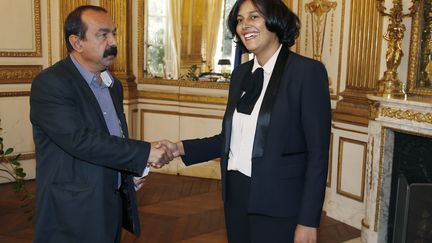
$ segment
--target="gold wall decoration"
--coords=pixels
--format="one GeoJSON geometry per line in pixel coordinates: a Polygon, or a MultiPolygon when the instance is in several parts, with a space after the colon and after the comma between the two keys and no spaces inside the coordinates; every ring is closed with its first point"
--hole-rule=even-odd
{"type": "Polygon", "coordinates": [[[227,103],[227,97],[206,96],[202,95],[192,95],[186,94],[170,93],[166,92],[144,91],[139,91],[139,96],[140,98],[149,99],[156,99],[161,100],[176,101],[185,102],[198,103],[211,104],[226,105],[227,103]]]}
{"type": "MultiPolygon", "coordinates": [[[[305,8],[307,13],[309,13],[311,18],[312,36],[313,58],[317,60],[322,61],[322,53],[324,45],[324,38],[326,33],[326,29],[328,13],[335,10],[337,3],[333,1],[323,0],[313,0],[312,2],[305,4],[305,8]]],[[[307,39],[308,30],[306,30],[306,37],[307,39]]]]}
{"type": "Polygon", "coordinates": [[[30,92],[28,91],[15,91],[11,92],[0,92],[0,97],[20,97],[29,96],[30,94],[30,92]]]}
{"type": "Polygon", "coordinates": [[[117,27],[117,40],[118,52],[115,63],[110,69],[114,71],[114,73],[130,74],[131,65],[132,61],[132,44],[131,35],[132,15],[131,0],[100,0],[101,6],[107,9],[117,27]]]}
{"type": "Polygon", "coordinates": [[[138,0],[137,6],[138,4],[137,27],[137,62],[138,68],[136,74],[137,72],[137,77],[138,83],[142,83],[144,80],[144,49],[145,45],[144,40],[144,35],[145,21],[144,23],[145,15],[145,4],[144,0],[138,0]]]}
{"type": "MultiPolygon", "coordinates": [[[[40,57],[42,56],[41,23],[41,17],[40,0],[33,0],[33,14],[34,32],[35,36],[34,37],[34,46],[35,50],[33,51],[0,51],[0,57],[40,57]]],[[[9,23],[4,23],[7,24],[9,23]]]]}
{"type": "Polygon", "coordinates": [[[408,93],[420,95],[432,95],[432,0],[425,0],[420,2],[419,10],[414,15],[412,20],[409,57],[408,76],[407,85],[408,93]]]}
{"type": "Polygon", "coordinates": [[[328,72],[329,88],[331,99],[335,100],[339,100],[339,92],[341,72],[341,68],[344,37],[345,8],[346,0],[337,1],[321,0],[298,0],[298,5],[297,14],[301,22],[302,27],[300,31],[300,36],[296,39],[295,51],[303,55],[322,61],[326,66],[328,72]]]}
{"type": "Polygon", "coordinates": [[[379,79],[380,61],[382,38],[382,25],[383,19],[376,10],[376,0],[350,0],[351,4],[350,10],[348,47],[345,55],[347,55],[346,68],[345,89],[340,95],[344,98],[338,102],[333,116],[334,120],[352,123],[367,126],[369,121],[370,109],[366,95],[375,92],[376,81],[379,79]]]}
{"type": "Polygon", "coordinates": [[[404,110],[391,108],[387,107],[383,107],[380,111],[380,116],[399,119],[412,121],[432,124],[432,113],[426,113],[410,110],[404,110]]]}
{"type": "Polygon", "coordinates": [[[0,84],[10,84],[27,83],[31,83],[31,82],[37,74],[39,74],[42,69],[42,65],[0,65],[0,84]]]}
{"type": "Polygon", "coordinates": [[[363,203],[364,197],[365,180],[367,149],[367,143],[365,142],[352,139],[343,137],[340,137],[339,142],[339,146],[338,150],[339,152],[338,162],[337,183],[336,192],[341,195],[363,203]],[[343,161],[344,145],[345,143],[349,143],[358,145],[363,147],[363,156],[362,167],[361,186],[360,193],[361,194],[357,195],[351,192],[344,191],[342,187],[342,177],[343,161]]]}
{"type": "Polygon", "coordinates": [[[387,13],[384,4],[384,0],[376,0],[378,10],[380,14],[389,18],[389,23],[384,38],[388,42],[386,53],[386,65],[387,69],[384,73],[383,77],[379,80],[377,88],[377,95],[387,96],[394,95],[403,94],[400,81],[398,75],[397,70],[400,64],[403,53],[401,45],[406,28],[402,21],[406,17],[411,17],[418,11],[419,1],[421,0],[412,0],[412,5],[409,9],[409,13],[403,13],[403,9],[402,0],[392,0],[393,7],[387,13]]]}
{"type": "Polygon", "coordinates": [[[76,8],[82,5],[84,5],[88,4],[88,0],[68,0],[66,1],[59,1],[59,11],[60,19],[59,23],[60,23],[59,29],[60,39],[60,49],[61,58],[65,58],[67,56],[68,52],[66,46],[65,38],[63,29],[65,21],[69,13],[76,8]]]}
{"type": "Polygon", "coordinates": [[[229,83],[227,82],[222,82],[202,81],[198,81],[200,82],[189,80],[170,80],[166,79],[150,78],[145,78],[142,83],[149,84],[163,85],[167,85],[183,87],[193,87],[198,88],[215,89],[219,89],[228,90],[229,88],[229,83]]]}

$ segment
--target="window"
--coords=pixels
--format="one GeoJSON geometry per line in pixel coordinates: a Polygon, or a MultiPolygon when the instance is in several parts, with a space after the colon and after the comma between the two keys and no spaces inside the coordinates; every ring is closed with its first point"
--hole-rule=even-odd
{"type": "Polygon", "coordinates": [[[234,62],[236,45],[233,40],[233,37],[227,26],[227,22],[229,14],[236,0],[225,0],[223,8],[223,12],[221,16],[221,25],[219,29],[218,44],[217,50],[221,50],[216,52],[215,58],[214,62],[216,66],[215,69],[218,72],[222,72],[221,67],[217,65],[218,61],[221,59],[229,59],[232,67],[234,62]]]}
{"type": "Polygon", "coordinates": [[[147,0],[147,17],[146,24],[147,28],[146,39],[146,58],[145,62],[147,74],[154,77],[166,77],[165,66],[166,60],[165,56],[167,33],[167,9],[165,0],[147,0]]]}

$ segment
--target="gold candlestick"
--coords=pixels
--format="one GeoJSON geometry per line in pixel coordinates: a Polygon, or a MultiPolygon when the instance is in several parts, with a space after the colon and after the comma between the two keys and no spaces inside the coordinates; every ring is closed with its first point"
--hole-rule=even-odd
{"type": "Polygon", "coordinates": [[[398,75],[397,70],[400,64],[403,53],[401,46],[406,28],[402,21],[406,17],[412,17],[418,10],[420,0],[412,0],[412,5],[409,9],[409,13],[403,13],[402,0],[392,0],[393,7],[390,12],[386,12],[386,8],[384,6],[384,0],[376,0],[377,8],[382,15],[389,17],[389,23],[384,38],[388,43],[386,54],[386,65],[387,69],[384,73],[383,77],[378,81],[377,91],[377,95],[384,96],[403,94],[400,81],[398,75]]]}

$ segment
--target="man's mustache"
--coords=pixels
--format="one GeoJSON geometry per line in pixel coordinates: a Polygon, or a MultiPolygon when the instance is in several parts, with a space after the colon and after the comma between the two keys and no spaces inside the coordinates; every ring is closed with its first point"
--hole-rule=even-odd
{"type": "Polygon", "coordinates": [[[103,56],[103,58],[110,56],[112,56],[116,57],[117,53],[117,46],[112,46],[110,47],[104,51],[103,56]]]}

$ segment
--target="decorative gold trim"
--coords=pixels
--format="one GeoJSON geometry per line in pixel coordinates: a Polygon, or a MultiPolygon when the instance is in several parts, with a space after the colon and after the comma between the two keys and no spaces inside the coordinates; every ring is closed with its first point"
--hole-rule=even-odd
{"type": "Polygon", "coordinates": [[[19,97],[28,96],[30,95],[30,91],[15,91],[13,92],[0,92],[0,97],[19,97]]]}
{"type": "Polygon", "coordinates": [[[137,5],[138,3],[137,24],[137,45],[138,43],[137,50],[137,66],[138,64],[137,73],[137,77],[138,83],[145,83],[144,80],[144,44],[145,46],[144,39],[144,30],[145,26],[144,23],[145,5],[144,0],[138,0],[137,5]]]}
{"type": "Polygon", "coordinates": [[[127,14],[133,9],[131,7],[132,1],[116,0],[100,0],[100,5],[108,10],[117,28],[117,41],[118,51],[115,63],[109,69],[116,73],[122,73],[131,76],[132,74],[130,73],[132,60],[131,27],[131,14],[127,14]]]}
{"type": "Polygon", "coordinates": [[[351,1],[351,10],[349,38],[347,58],[346,84],[346,88],[355,91],[359,89],[367,91],[374,91],[376,83],[379,77],[381,45],[382,41],[382,25],[383,19],[375,8],[375,0],[368,0],[366,1],[351,1]]]}
{"type": "Polygon", "coordinates": [[[167,85],[171,86],[190,87],[198,88],[219,89],[223,89],[228,90],[229,88],[229,83],[227,82],[218,82],[202,81],[182,80],[178,80],[156,79],[146,78],[140,81],[140,83],[146,84],[167,85]]]}
{"type": "Polygon", "coordinates": [[[377,190],[376,201],[375,210],[375,214],[374,231],[377,232],[378,228],[378,224],[380,205],[382,186],[382,180],[383,162],[384,152],[385,132],[386,127],[382,127],[381,130],[380,152],[379,165],[378,177],[377,190]]]}
{"type": "Polygon", "coordinates": [[[39,74],[42,69],[42,65],[0,65],[0,84],[14,84],[27,83],[31,83],[31,82],[37,74],[39,74]]]}
{"type": "Polygon", "coordinates": [[[52,64],[52,51],[51,34],[52,36],[51,29],[51,1],[49,0],[47,0],[47,30],[48,36],[47,40],[48,44],[48,65],[51,66],[52,64]]]}
{"type": "Polygon", "coordinates": [[[330,149],[329,154],[328,169],[328,173],[326,185],[327,187],[331,188],[332,170],[333,151],[333,133],[331,133],[330,138],[330,149]]]}
{"type": "MultiPolygon", "coordinates": [[[[339,100],[341,76],[342,55],[344,47],[343,48],[344,38],[344,33],[345,15],[345,11],[346,1],[342,0],[341,11],[340,37],[339,49],[339,53],[337,61],[338,61],[337,79],[336,82],[336,92],[331,91],[332,87],[330,85],[329,87],[330,92],[331,90],[330,97],[333,100],[339,100]]],[[[298,3],[298,9],[297,11],[299,19],[302,20],[303,10],[302,6],[304,6],[303,4],[303,0],[299,0],[298,3]]],[[[298,53],[301,53],[301,49],[300,43],[302,43],[301,40],[301,36],[299,36],[296,41],[296,50],[294,50],[298,53]]],[[[329,79],[330,83],[333,82],[330,76],[329,79]]],[[[305,3],[306,6],[309,3],[305,3]]],[[[305,38],[305,41],[307,41],[307,38],[305,38]]]]}
{"type": "Polygon", "coordinates": [[[374,158],[373,160],[374,156],[374,137],[371,137],[371,149],[370,153],[371,155],[371,159],[370,172],[368,176],[368,177],[370,181],[369,182],[369,189],[372,189],[373,180],[372,175],[373,177],[373,170],[374,158]]]}
{"type": "Polygon", "coordinates": [[[425,113],[411,110],[407,110],[395,109],[387,107],[384,107],[380,109],[380,116],[399,119],[406,120],[414,121],[422,123],[427,123],[432,124],[432,113],[425,113]]]}
{"type": "Polygon", "coordinates": [[[359,134],[363,134],[367,135],[369,133],[365,132],[358,131],[351,129],[349,129],[338,126],[334,124],[332,124],[332,126],[335,130],[336,129],[344,131],[352,132],[357,134],[361,133],[359,134]]]}
{"type": "Polygon", "coordinates": [[[35,46],[35,51],[26,52],[14,51],[13,52],[7,51],[0,51],[0,57],[41,57],[42,55],[42,51],[41,24],[41,17],[40,0],[33,0],[34,2],[34,16],[35,46]]]}
{"type": "Polygon", "coordinates": [[[338,61],[338,69],[336,93],[335,95],[331,95],[331,98],[334,99],[339,99],[340,88],[341,72],[342,58],[343,48],[344,36],[344,32],[345,12],[345,0],[343,0],[342,3],[341,17],[340,36],[339,54],[338,61]]]}
{"type": "Polygon", "coordinates": [[[225,97],[204,96],[198,95],[192,95],[173,93],[160,92],[150,91],[139,91],[139,98],[151,99],[168,100],[174,101],[189,102],[198,103],[215,104],[226,105],[227,103],[227,98],[225,97]]]}
{"type": "Polygon", "coordinates": [[[312,45],[313,59],[320,61],[322,61],[322,57],[323,47],[326,31],[326,27],[328,12],[335,10],[337,6],[337,2],[333,1],[323,0],[313,0],[305,5],[305,11],[311,13],[312,39],[312,45]]]}
{"type": "MultiPolygon", "coordinates": [[[[297,10],[297,14],[299,19],[302,20],[302,14],[303,0],[298,0],[297,10]]],[[[301,53],[300,45],[301,41],[301,35],[299,35],[296,41],[296,51],[297,53],[301,53]]]]}
{"type": "Polygon", "coordinates": [[[340,137],[339,142],[339,152],[338,163],[337,184],[337,193],[341,195],[352,199],[361,202],[365,201],[364,200],[365,177],[366,161],[367,143],[360,141],[355,140],[348,138],[340,137]],[[363,152],[362,176],[361,183],[361,191],[360,195],[356,195],[352,193],[343,191],[341,188],[342,172],[343,146],[344,142],[361,145],[364,147],[363,152]]]}
{"type": "Polygon", "coordinates": [[[417,87],[417,73],[419,58],[418,56],[420,47],[419,46],[421,32],[420,27],[420,19],[422,15],[421,11],[417,11],[413,16],[411,26],[410,47],[409,51],[408,72],[408,78],[407,83],[408,93],[412,94],[425,95],[432,95],[432,88],[421,88],[417,87]]]}

